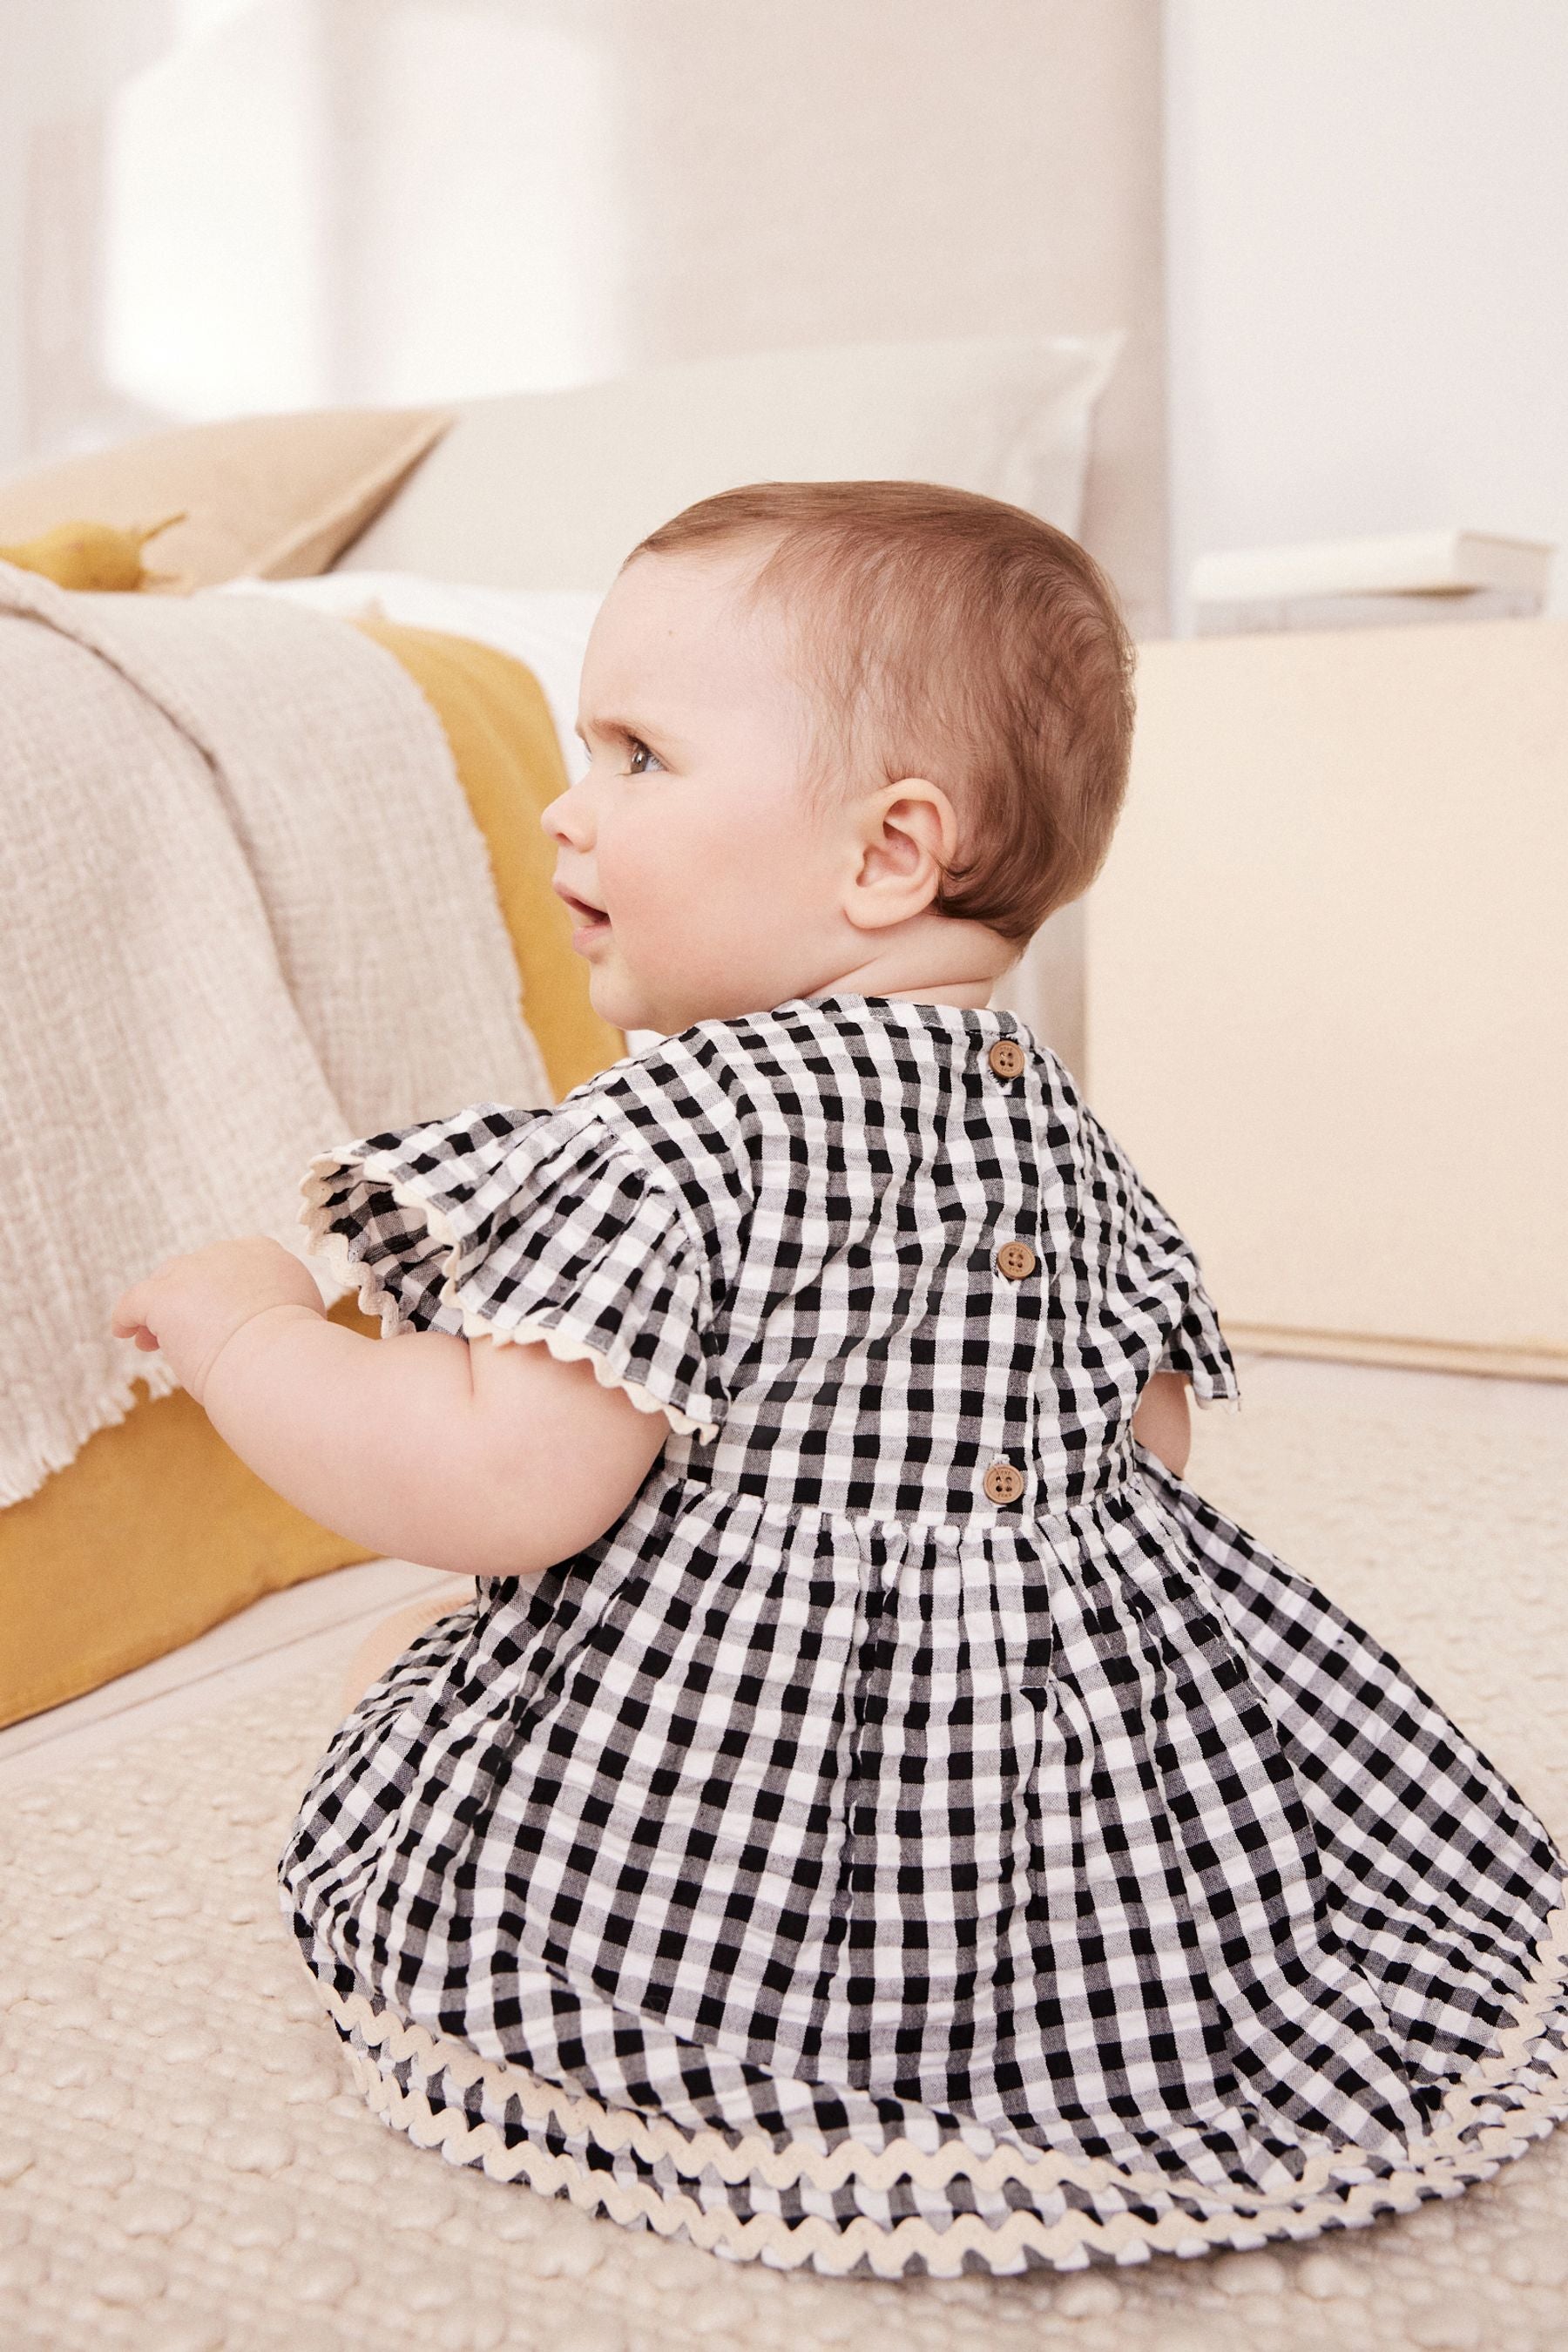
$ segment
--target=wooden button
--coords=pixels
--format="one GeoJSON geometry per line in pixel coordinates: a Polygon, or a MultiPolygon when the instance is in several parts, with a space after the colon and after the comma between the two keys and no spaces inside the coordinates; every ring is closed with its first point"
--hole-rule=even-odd
{"type": "Polygon", "coordinates": [[[1021,1047],[1015,1039],[1005,1037],[996,1041],[990,1049],[988,1058],[991,1068],[1000,1077],[1010,1079],[1019,1075],[1025,1066],[1025,1056],[1021,1047]]]}
{"type": "Polygon", "coordinates": [[[986,1471],[983,1483],[984,1494],[994,1503],[1008,1504],[1016,1501],[1024,1491],[1025,1482],[1023,1475],[1014,1465],[1003,1459],[993,1462],[986,1471]]]}
{"type": "Polygon", "coordinates": [[[1028,1244],[1019,1240],[1012,1240],[1001,1245],[996,1255],[996,1265],[1001,1273],[1013,1281],[1022,1280],[1034,1272],[1037,1265],[1036,1254],[1028,1244]]]}

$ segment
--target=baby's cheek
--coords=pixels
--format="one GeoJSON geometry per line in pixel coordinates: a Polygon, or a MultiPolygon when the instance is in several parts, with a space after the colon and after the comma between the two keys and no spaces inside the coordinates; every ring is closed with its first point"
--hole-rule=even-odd
{"type": "Polygon", "coordinates": [[[689,902],[689,889],[683,890],[676,863],[656,850],[636,866],[629,866],[620,882],[607,874],[603,879],[603,890],[611,917],[614,942],[628,952],[660,947],[689,902]]]}
{"type": "Polygon", "coordinates": [[[680,974],[700,995],[730,979],[763,943],[789,901],[789,877],[780,868],[784,847],[742,803],[724,810],[692,809],[672,795],[638,812],[636,827],[629,824],[614,838],[601,835],[597,872],[613,926],[612,948],[631,972],[665,981],[680,974]]]}
{"type": "Polygon", "coordinates": [[[684,928],[697,896],[706,905],[713,890],[715,860],[712,844],[700,836],[695,839],[675,823],[661,828],[656,822],[646,830],[643,839],[616,858],[613,868],[602,867],[605,895],[614,921],[626,939],[666,939],[672,929],[684,928]]]}

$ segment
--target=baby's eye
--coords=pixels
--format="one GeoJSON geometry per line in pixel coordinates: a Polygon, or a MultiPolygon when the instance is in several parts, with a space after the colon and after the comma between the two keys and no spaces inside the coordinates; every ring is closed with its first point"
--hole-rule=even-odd
{"type": "Polygon", "coordinates": [[[639,760],[651,763],[656,767],[663,766],[658,758],[645,743],[634,737],[628,739],[630,748],[628,771],[633,776],[647,772],[647,768],[638,764],[639,760]]]}

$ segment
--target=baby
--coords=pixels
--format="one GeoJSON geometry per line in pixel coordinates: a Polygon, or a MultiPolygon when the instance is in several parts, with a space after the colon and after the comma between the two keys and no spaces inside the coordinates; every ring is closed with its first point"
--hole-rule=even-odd
{"type": "Polygon", "coordinates": [[[1046,917],[1088,887],[1111,838],[1131,753],[1132,657],[1112,590],[1081,547],[1023,510],[931,485],[764,484],[702,501],[634,550],[595,621],[581,686],[588,772],[544,815],[597,1011],[662,1037],[543,1109],[483,1103],[320,1153],[302,1184],[308,1237],[384,1322],[380,1341],[327,1321],[310,1275],[279,1244],[250,1237],[171,1260],[116,1302],[113,1329],[163,1351],[233,1450],[291,1503],[363,1546],[478,1580],[472,1592],[375,1663],[310,1781],[280,1865],[283,1906],[370,2105],[427,2146],[614,2216],[781,2266],[1016,2270],[1312,2235],[1483,2176],[1567,2107],[1561,1859],[1520,1798],[1365,1632],[1185,1486],[1187,1398],[1236,1400],[1235,1370],[1191,1249],[1046,1048],[990,995],[1046,917]]]}

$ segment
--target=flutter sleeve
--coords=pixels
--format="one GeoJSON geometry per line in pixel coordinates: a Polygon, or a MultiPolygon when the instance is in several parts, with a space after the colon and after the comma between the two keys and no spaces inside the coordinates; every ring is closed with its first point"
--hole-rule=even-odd
{"type": "Polygon", "coordinates": [[[1195,1401],[1205,1407],[1219,1402],[1233,1407],[1240,1402],[1239,1378],[1213,1303],[1205,1288],[1194,1260],[1190,1290],[1180,1320],[1167,1340],[1157,1369],[1186,1374],[1195,1401]]]}
{"type": "Polygon", "coordinates": [[[314,1156],[300,1188],[308,1244],[390,1337],[412,1328],[512,1343],[541,1341],[560,1360],[590,1360],[600,1384],[622,1389],[640,1411],[664,1412],[675,1432],[713,1440],[725,1412],[712,1326],[708,1262],[701,1230],[670,1180],[643,1158],[592,1097],[539,1109],[484,1103],[436,1121],[374,1135],[314,1156]]]}
{"type": "Polygon", "coordinates": [[[1238,1375],[1215,1306],[1205,1286],[1199,1263],[1192,1245],[1159,1202],[1139,1183],[1134,1193],[1139,1227],[1164,1331],[1163,1347],[1154,1369],[1185,1374],[1196,1402],[1205,1408],[1219,1402],[1234,1410],[1241,1399],[1238,1375]]]}
{"type": "Polygon", "coordinates": [[[1126,1154],[1091,1114],[1083,1120],[1086,1156],[1095,1197],[1105,1228],[1121,1310],[1128,1324],[1143,1335],[1151,1354],[1151,1370],[1184,1374],[1199,1406],[1222,1404],[1234,1411],[1240,1402],[1240,1381],[1214,1304],[1205,1288],[1198,1258],[1190,1242],[1160,1201],[1149,1191],[1126,1154]]]}

